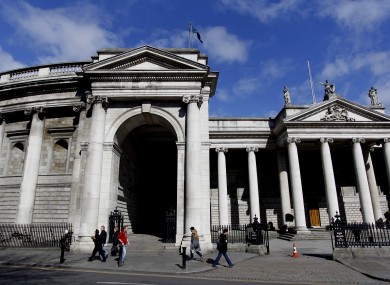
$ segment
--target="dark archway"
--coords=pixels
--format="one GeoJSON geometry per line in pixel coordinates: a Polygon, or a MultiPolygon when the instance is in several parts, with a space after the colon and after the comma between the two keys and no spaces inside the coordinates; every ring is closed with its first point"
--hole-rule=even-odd
{"type": "Polygon", "coordinates": [[[130,132],[122,143],[121,147],[123,151],[121,156],[119,181],[123,189],[123,197],[117,197],[125,203],[126,207],[125,220],[128,215],[131,231],[136,234],[149,234],[162,237],[164,230],[165,213],[170,209],[176,209],[177,183],[177,152],[175,136],[165,127],[158,125],[141,125],[130,132]]]}

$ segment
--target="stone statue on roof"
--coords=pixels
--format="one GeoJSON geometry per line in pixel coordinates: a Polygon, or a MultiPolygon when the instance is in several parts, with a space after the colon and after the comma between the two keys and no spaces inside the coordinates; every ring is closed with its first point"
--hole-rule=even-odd
{"type": "Polygon", "coordinates": [[[382,106],[381,102],[380,104],[379,102],[377,94],[377,89],[376,89],[373,87],[372,86],[369,90],[368,95],[371,99],[371,106],[382,106]]]}
{"type": "Polygon", "coordinates": [[[325,91],[324,100],[327,100],[334,96],[335,96],[335,85],[333,83],[329,83],[329,81],[327,80],[324,82],[326,83],[318,82],[325,87],[325,91]]]}
{"type": "Polygon", "coordinates": [[[287,87],[285,85],[283,90],[284,96],[285,106],[290,105],[291,105],[291,100],[289,91],[287,87]]]}

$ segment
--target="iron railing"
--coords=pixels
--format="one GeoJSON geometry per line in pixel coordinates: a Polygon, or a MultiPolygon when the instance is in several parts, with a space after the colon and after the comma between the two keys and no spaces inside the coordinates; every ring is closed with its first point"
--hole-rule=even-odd
{"type": "Polygon", "coordinates": [[[332,222],[330,227],[333,232],[333,235],[331,235],[332,243],[333,248],[362,247],[375,247],[390,246],[390,224],[386,223],[349,223],[343,222],[338,218],[332,222]]]}
{"type": "Polygon", "coordinates": [[[218,240],[220,235],[224,229],[228,229],[228,243],[259,244],[269,246],[269,240],[268,231],[268,227],[258,223],[256,227],[254,227],[255,224],[233,224],[229,225],[211,225],[211,241],[215,244],[218,240]]]}
{"type": "Polygon", "coordinates": [[[61,239],[64,235],[66,229],[68,232],[67,238],[69,244],[73,240],[72,233],[72,224],[66,223],[38,223],[36,224],[0,224],[0,247],[30,247],[35,248],[56,247],[60,247],[60,243],[61,239]]]}

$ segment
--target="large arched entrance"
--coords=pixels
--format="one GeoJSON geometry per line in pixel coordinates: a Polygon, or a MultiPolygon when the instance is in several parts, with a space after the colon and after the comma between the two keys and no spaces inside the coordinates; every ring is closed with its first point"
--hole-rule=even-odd
{"type": "Polygon", "coordinates": [[[141,125],[130,131],[121,144],[122,153],[119,168],[119,183],[123,192],[123,196],[118,197],[118,203],[122,202],[125,218],[128,222],[130,226],[130,230],[135,234],[148,234],[163,237],[165,222],[165,214],[171,209],[176,210],[177,182],[177,160],[176,139],[172,132],[163,126],[154,124],[152,125],[141,125]]]}

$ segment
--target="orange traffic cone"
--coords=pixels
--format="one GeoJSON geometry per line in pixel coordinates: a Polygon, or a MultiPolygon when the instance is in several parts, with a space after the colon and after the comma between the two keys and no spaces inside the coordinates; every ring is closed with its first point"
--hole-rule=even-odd
{"type": "Polygon", "coordinates": [[[292,257],[297,258],[299,257],[296,247],[295,243],[293,243],[293,253],[292,257]]]}

